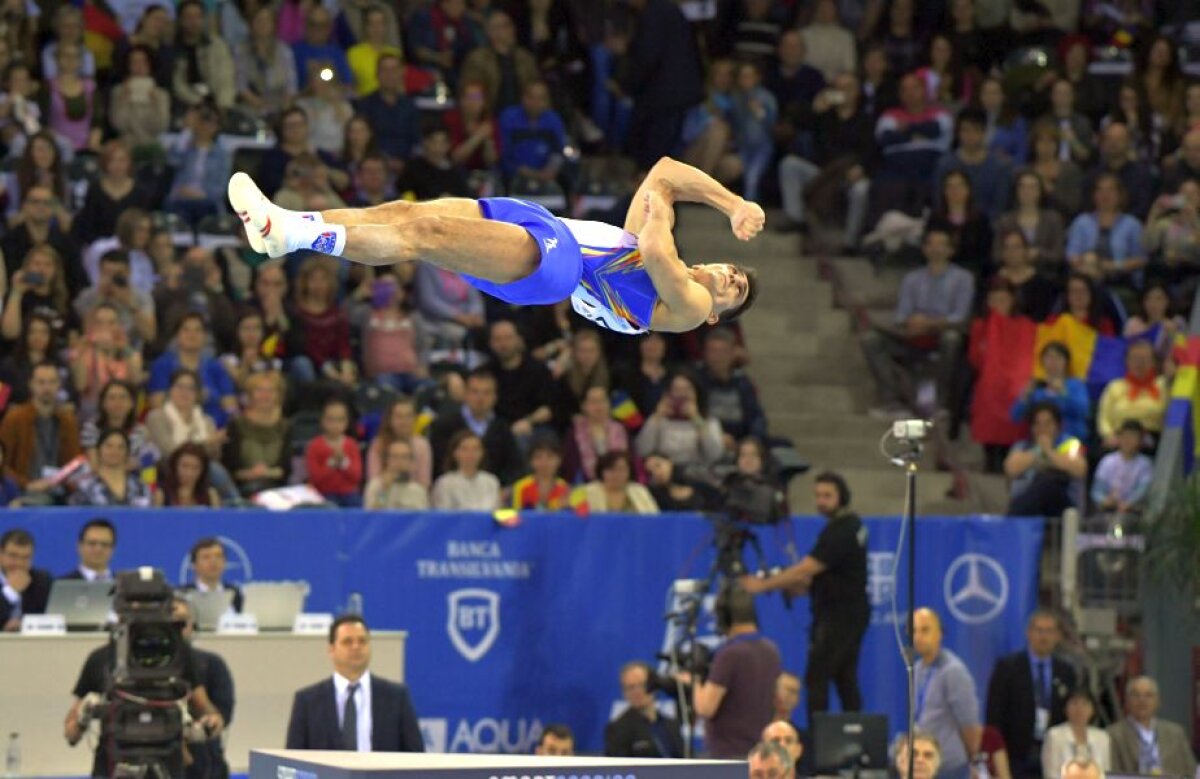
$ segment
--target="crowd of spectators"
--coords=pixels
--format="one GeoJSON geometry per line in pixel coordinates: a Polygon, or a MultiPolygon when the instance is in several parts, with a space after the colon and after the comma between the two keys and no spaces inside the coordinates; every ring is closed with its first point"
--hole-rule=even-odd
{"type": "MultiPolygon", "coordinates": [[[[334,3],[134,3],[118,1],[48,8],[30,4],[0,35],[0,139],[4,147],[0,349],[0,497],[8,505],[229,506],[302,483],[332,505],[415,510],[525,508],[658,512],[656,494],[673,506],[715,506],[724,475],[738,470],[740,441],[765,456],[743,460],[762,478],[772,477],[765,415],[742,368],[748,358],[737,327],[691,336],[617,340],[590,327],[568,307],[512,309],[485,298],[455,275],[423,265],[368,269],[301,252],[270,262],[250,251],[225,205],[224,188],[232,170],[247,170],[281,206],[303,210],[376,205],[393,199],[496,194],[549,195],[570,210],[600,162],[625,155],[651,161],[683,144],[685,111],[701,99],[701,39],[737,27],[725,17],[694,25],[670,2],[601,3],[464,0],[334,3]],[[696,94],[672,130],[652,108],[657,97],[687,98],[690,78],[696,94]],[[662,50],[659,32],[684,29],[687,39],[662,50]],[[671,72],[685,80],[679,89],[663,87],[671,72]]],[[[773,186],[775,97],[760,61],[731,70],[742,90],[712,126],[738,118],[721,151],[734,157],[753,146],[738,185],[750,193],[773,186]]],[[[610,175],[601,187],[602,219],[622,221],[630,180],[610,175]]]]}
{"type": "MultiPolygon", "coordinates": [[[[713,4],[649,0],[375,0],[351,4],[90,1],[79,7],[30,5],[6,21],[0,41],[4,274],[0,274],[4,470],[22,502],[230,504],[287,484],[308,483],[337,505],[360,505],[370,483],[373,505],[483,506],[562,503],[549,460],[570,489],[567,503],[650,508],[656,493],[692,505],[708,495],[715,469],[736,467],[739,440],[768,441],[764,414],[740,368],[748,358],[738,330],[712,337],[613,339],[592,332],[566,308],[509,310],[432,266],[362,269],[299,253],[265,262],[240,241],[223,203],[229,172],[246,169],[280,205],[298,210],[374,205],[393,199],[506,193],[542,199],[563,211],[620,222],[630,181],[620,172],[674,153],[752,198],[782,204],[781,229],[807,230],[814,215],[832,220],[850,251],[887,247],[895,225],[918,219],[928,265],[904,280],[895,319],[863,339],[889,417],[927,401],[965,418],[972,394],[957,370],[965,354],[983,354],[989,344],[968,335],[972,317],[1023,315],[1040,322],[1068,313],[1101,331],[1158,334],[1149,362],[1131,350],[1129,375],[1089,401],[1077,438],[1093,464],[1131,418],[1151,437],[1160,431],[1174,305],[1190,291],[1200,238],[1200,85],[1190,73],[1200,35],[1196,8],[1166,1],[1013,4],[1003,0],[914,3],[903,0],[730,0],[713,4]],[[392,431],[394,400],[412,420],[392,431]],[[919,375],[936,356],[933,382],[919,375]]],[[[976,388],[974,425],[996,471],[1028,428],[990,400],[986,381],[976,388]]]]}

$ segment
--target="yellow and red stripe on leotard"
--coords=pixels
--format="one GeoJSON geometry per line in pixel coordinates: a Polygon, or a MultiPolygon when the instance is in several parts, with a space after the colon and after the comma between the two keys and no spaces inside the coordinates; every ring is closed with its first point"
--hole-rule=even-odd
{"type": "Polygon", "coordinates": [[[654,297],[653,285],[646,270],[638,246],[604,248],[580,245],[580,249],[584,262],[584,273],[580,281],[587,291],[612,312],[640,329],[649,326],[649,315],[644,322],[635,314],[622,296],[621,287],[645,285],[654,297]]]}

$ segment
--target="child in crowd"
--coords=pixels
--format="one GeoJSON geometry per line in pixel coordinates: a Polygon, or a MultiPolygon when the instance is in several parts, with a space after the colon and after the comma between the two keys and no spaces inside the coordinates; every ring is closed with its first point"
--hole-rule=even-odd
{"type": "Polygon", "coordinates": [[[365,508],[373,510],[385,509],[402,510],[424,510],[429,508],[429,495],[425,488],[413,479],[414,459],[413,448],[409,441],[402,439],[395,439],[388,446],[384,454],[384,468],[380,474],[368,482],[365,493],[364,504],[365,508]]]}
{"type": "Polygon", "coordinates": [[[321,434],[313,438],[306,447],[305,456],[308,472],[308,481],[328,501],[344,508],[360,507],[363,500],[359,491],[363,470],[359,444],[348,432],[350,421],[349,407],[344,401],[335,398],[326,402],[322,410],[320,422],[321,434]]]}
{"type": "Polygon", "coordinates": [[[1141,423],[1136,420],[1128,419],[1121,424],[1117,436],[1117,449],[1104,456],[1100,461],[1093,479],[1091,497],[1097,508],[1122,514],[1140,511],[1153,478],[1153,465],[1149,457],[1140,452],[1145,432],[1141,423]]]}
{"type": "Polygon", "coordinates": [[[562,461],[561,450],[556,440],[546,437],[534,441],[530,449],[529,462],[531,473],[515,482],[511,488],[513,509],[520,510],[524,509],[555,510],[566,508],[569,503],[570,487],[566,481],[558,476],[562,461]]]}

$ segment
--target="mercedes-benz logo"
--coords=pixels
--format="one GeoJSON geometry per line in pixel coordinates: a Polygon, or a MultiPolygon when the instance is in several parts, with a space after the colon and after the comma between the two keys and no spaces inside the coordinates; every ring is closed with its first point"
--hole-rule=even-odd
{"type": "Polygon", "coordinates": [[[998,562],[989,556],[975,553],[968,553],[959,556],[950,566],[944,578],[944,596],[947,607],[958,620],[967,624],[980,624],[991,621],[1001,612],[1006,605],[1009,591],[1009,583],[1006,573],[998,562]]]}

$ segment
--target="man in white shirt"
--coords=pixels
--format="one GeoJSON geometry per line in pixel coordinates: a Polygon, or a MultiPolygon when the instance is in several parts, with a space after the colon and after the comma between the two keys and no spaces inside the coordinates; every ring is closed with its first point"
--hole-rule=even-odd
{"type": "Polygon", "coordinates": [[[423,752],[424,746],[416,715],[406,685],[371,675],[369,669],[371,653],[369,629],[360,615],[348,614],[337,617],[330,628],[328,652],[335,671],[331,677],[298,691],[294,699],[286,740],[286,749],[339,750],[365,752],[423,752]]]}
{"type": "Polygon", "coordinates": [[[202,592],[218,592],[231,591],[233,596],[229,606],[232,613],[241,613],[243,604],[243,596],[239,588],[223,580],[227,562],[222,542],[217,537],[207,537],[199,540],[194,544],[190,552],[190,558],[195,578],[193,583],[184,584],[181,589],[202,592]]]}
{"type": "Polygon", "coordinates": [[[70,580],[85,580],[91,582],[110,582],[113,578],[110,563],[116,545],[116,531],[114,526],[108,519],[96,518],[84,523],[78,535],[77,548],[79,563],[78,568],[58,578],[70,580]]]}

